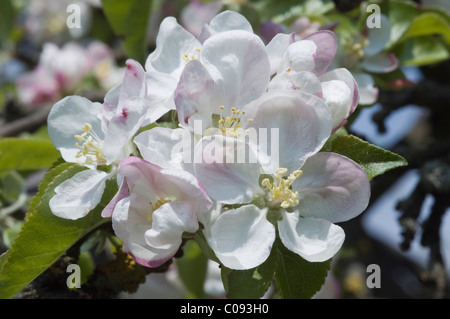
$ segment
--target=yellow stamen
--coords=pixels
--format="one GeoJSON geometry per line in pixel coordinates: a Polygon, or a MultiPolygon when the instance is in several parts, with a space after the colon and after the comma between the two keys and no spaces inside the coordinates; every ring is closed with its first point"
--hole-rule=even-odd
{"type": "Polygon", "coordinates": [[[75,139],[80,142],[83,142],[83,144],[75,143],[75,147],[79,148],[81,150],[74,156],[77,158],[85,157],[85,161],[79,160],[76,162],[80,165],[104,165],[107,161],[103,153],[103,144],[102,140],[98,137],[94,131],[92,131],[92,127],[89,123],[85,123],[82,127],[83,133],[80,135],[75,135],[75,139]]]}
{"type": "Polygon", "coordinates": [[[272,184],[268,178],[262,180],[261,185],[269,190],[270,198],[269,197],[270,206],[286,208],[297,206],[299,203],[298,192],[294,192],[291,190],[291,186],[294,181],[302,175],[302,170],[297,170],[292,173],[287,177],[283,179],[283,175],[287,174],[288,170],[285,168],[279,168],[274,175],[274,180],[272,184]]]}

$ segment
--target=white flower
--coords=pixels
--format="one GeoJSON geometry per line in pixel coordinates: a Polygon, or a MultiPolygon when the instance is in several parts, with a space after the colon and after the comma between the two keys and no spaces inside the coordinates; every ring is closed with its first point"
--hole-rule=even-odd
{"type": "Polygon", "coordinates": [[[197,214],[202,214],[210,208],[212,203],[202,188],[191,174],[181,171],[163,169],[140,158],[133,156],[123,159],[119,166],[118,173],[124,180],[118,196],[113,200],[112,221],[115,233],[123,242],[123,250],[131,255],[139,264],[150,267],[157,267],[173,257],[181,245],[183,232],[194,233],[198,230],[197,214]]]}
{"type": "Polygon", "coordinates": [[[135,60],[128,60],[126,74],[122,85],[112,90],[106,97],[103,105],[78,96],[69,96],[56,103],[53,107],[48,118],[48,129],[50,137],[56,148],[60,151],[65,162],[76,163],[90,168],[76,174],[56,187],[55,191],[56,195],[50,200],[50,208],[55,215],[69,219],[77,219],[83,217],[100,202],[105,186],[106,180],[113,178],[116,172],[116,168],[121,159],[129,155],[132,151],[131,139],[139,128],[147,112],[146,101],[146,90],[145,73],[142,67],[135,60]],[[110,165],[112,170],[108,173],[102,170],[97,170],[97,166],[110,165]]]}
{"type": "Polygon", "coordinates": [[[268,145],[269,151],[280,150],[279,166],[272,178],[273,167],[256,162],[227,162],[226,158],[232,158],[245,148],[249,157],[256,147],[247,147],[245,140],[236,140],[232,143],[226,141],[232,137],[217,135],[203,138],[203,149],[223,149],[223,160],[219,161],[209,152],[198,150],[197,154],[202,154],[202,161],[197,161],[194,166],[196,176],[212,199],[222,203],[227,209],[212,212],[201,221],[205,224],[204,234],[209,244],[221,262],[226,266],[233,269],[248,269],[260,265],[269,256],[276,234],[276,228],[281,240],[286,247],[310,262],[320,262],[329,259],[340,249],[345,237],[343,230],[333,223],[345,221],[358,215],[366,208],[370,194],[370,186],[367,176],[360,166],[346,157],[332,153],[318,152],[328,138],[331,131],[331,116],[327,105],[319,97],[299,91],[273,91],[250,103],[246,110],[253,120],[250,124],[254,127],[279,128],[279,143],[268,145]]]}

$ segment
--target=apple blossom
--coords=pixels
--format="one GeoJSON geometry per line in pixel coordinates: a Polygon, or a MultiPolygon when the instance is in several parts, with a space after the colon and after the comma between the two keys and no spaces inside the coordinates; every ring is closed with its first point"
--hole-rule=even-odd
{"type": "MultiPolygon", "coordinates": [[[[212,203],[196,179],[190,174],[180,170],[170,170],[164,169],[135,156],[131,156],[122,160],[118,169],[118,174],[123,178],[122,191],[116,200],[111,214],[113,227],[116,235],[123,241],[123,250],[131,255],[139,264],[150,267],[157,267],[173,257],[181,245],[183,233],[195,233],[199,228],[197,215],[205,212],[211,207],[212,203]]],[[[106,212],[103,217],[109,217],[110,212],[106,212]]]]}
{"type": "MultiPolygon", "coordinates": [[[[209,244],[221,262],[226,266],[233,269],[248,269],[260,265],[269,256],[277,231],[283,244],[290,250],[311,262],[320,262],[329,259],[340,249],[345,237],[343,229],[334,224],[356,217],[369,205],[370,185],[366,174],[360,166],[348,158],[334,153],[318,152],[330,135],[332,119],[327,105],[319,97],[299,91],[273,91],[252,102],[247,109],[247,114],[253,118],[251,125],[255,127],[278,127],[280,131],[278,145],[269,145],[268,150],[279,148],[280,158],[279,167],[271,177],[273,170],[260,163],[216,161],[211,161],[212,154],[204,151],[195,152],[201,155],[203,160],[195,163],[195,174],[211,198],[223,204],[226,209],[212,212],[202,220],[205,224],[204,234],[209,244]]],[[[222,157],[227,158],[238,153],[240,148],[245,147],[245,140],[238,140],[233,143],[223,143],[231,137],[218,135],[203,138],[203,142],[217,149],[223,148],[222,157]]],[[[248,146],[249,152],[254,152],[254,148],[248,146]]]]}
{"type": "Polygon", "coordinates": [[[348,117],[356,108],[359,98],[357,84],[351,73],[346,68],[338,68],[327,72],[337,51],[337,39],[332,31],[322,30],[309,35],[302,39],[296,41],[295,34],[277,34],[267,46],[267,50],[271,65],[271,73],[275,75],[269,86],[269,90],[278,89],[287,89],[300,90],[322,97],[331,110],[333,118],[333,131],[344,125],[348,117]]]}
{"type": "Polygon", "coordinates": [[[174,100],[174,92],[176,88],[181,74],[186,64],[192,60],[199,60],[203,62],[202,55],[202,47],[208,38],[215,34],[232,30],[239,30],[253,33],[250,23],[240,14],[232,11],[224,11],[213,18],[210,23],[204,26],[198,38],[178,24],[174,17],[167,17],[162,22],[156,40],[156,48],[148,57],[145,64],[145,68],[147,72],[149,89],[156,95],[153,101],[155,108],[159,108],[162,114],[167,111],[175,108],[174,100]]]}
{"type": "Polygon", "coordinates": [[[92,102],[85,98],[77,96],[69,96],[56,103],[51,110],[48,119],[48,130],[51,139],[65,161],[86,166],[90,169],[78,173],[55,188],[56,195],[50,200],[50,208],[55,215],[70,219],[77,219],[83,217],[100,202],[105,186],[106,180],[113,178],[116,173],[116,168],[120,160],[133,152],[132,137],[140,127],[147,112],[146,100],[147,92],[145,73],[141,65],[133,60],[128,60],[126,73],[122,85],[110,91],[103,104],[96,102],[92,102]],[[112,165],[109,173],[96,168],[103,165],[112,165]]]}

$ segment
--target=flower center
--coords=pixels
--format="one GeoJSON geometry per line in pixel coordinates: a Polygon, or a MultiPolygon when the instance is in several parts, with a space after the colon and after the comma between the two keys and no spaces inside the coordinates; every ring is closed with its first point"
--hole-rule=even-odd
{"type": "MultiPolygon", "coordinates": [[[[248,134],[248,130],[244,130],[242,126],[241,120],[243,115],[245,115],[245,111],[235,108],[231,108],[232,114],[224,118],[222,114],[225,106],[220,106],[220,118],[218,122],[219,129],[222,135],[226,136],[235,137],[239,137],[243,132],[248,134]]],[[[252,122],[254,119],[248,119],[248,122],[252,122]]]]}
{"type": "Polygon", "coordinates": [[[200,56],[200,52],[201,50],[200,48],[196,48],[194,54],[188,55],[190,54],[186,53],[182,56],[182,58],[185,62],[185,64],[186,64],[192,60],[199,60],[200,56]]]}
{"type": "Polygon", "coordinates": [[[90,165],[104,165],[107,161],[103,153],[103,142],[93,130],[92,132],[92,126],[86,122],[82,127],[83,133],[80,135],[75,135],[75,138],[79,141],[74,145],[81,150],[76,154],[76,158],[80,158],[85,155],[85,161],[78,160],[78,164],[81,165],[85,164],[90,165]],[[81,146],[78,142],[82,142],[81,146]]]}
{"type": "Polygon", "coordinates": [[[353,66],[358,61],[364,58],[365,54],[365,53],[364,49],[369,45],[369,41],[367,38],[363,37],[356,37],[352,43],[348,43],[344,45],[344,49],[346,52],[346,62],[349,67],[353,66]]]}
{"type": "Polygon", "coordinates": [[[270,206],[279,206],[286,209],[287,208],[295,206],[299,204],[298,193],[291,190],[291,184],[298,178],[302,175],[302,170],[297,170],[292,173],[288,176],[284,178],[283,177],[287,172],[287,168],[279,168],[274,175],[274,180],[271,184],[270,180],[266,178],[261,182],[262,186],[268,189],[270,194],[270,206]]]}

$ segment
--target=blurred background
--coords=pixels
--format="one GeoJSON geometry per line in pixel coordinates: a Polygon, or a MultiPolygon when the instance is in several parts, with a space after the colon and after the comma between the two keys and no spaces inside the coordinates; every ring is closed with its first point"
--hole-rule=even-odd
{"type": "MultiPolygon", "coordinates": [[[[450,198],[450,1],[409,1],[283,0],[163,1],[126,1],[139,4],[139,10],[112,0],[0,0],[0,254],[8,249],[22,227],[29,203],[51,162],[59,157],[47,135],[46,118],[53,104],[67,95],[79,95],[101,103],[107,91],[122,81],[126,58],[133,58],[142,63],[154,47],[159,24],[166,16],[175,16],[180,24],[195,35],[219,12],[229,9],[240,12],[251,22],[254,30],[267,44],[277,32],[294,32],[299,39],[319,30],[333,30],[338,37],[339,49],[332,67],[347,67],[357,79],[361,97],[359,106],[346,127],[349,132],[371,143],[401,155],[409,162],[408,166],[394,169],[372,179],[371,203],[367,210],[357,218],[342,224],[347,236],[344,246],[333,260],[331,269],[324,285],[314,298],[448,298],[450,266],[450,221],[447,214],[450,198]],[[11,151],[13,143],[41,143],[45,155],[11,151]],[[372,272],[370,265],[379,265],[379,287],[369,288],[367,282],[372,272]]],[[[181,298],[194,296],[177,276],[176,263],[158,273],[146,274],[145,280],[134,293],[114,291],[116,298],[181,298]]],[[[200,296],[223,297],[224,293],[217,264],[210,262],[200,296]]],[[[57,292],[47,273],[42,273],[18,298],[41,298],[57,292]]],[[[88,247],[84,259],[91,269],[105,257],[88,247]]],[[[273,290],[269,289],[266,297],[274,297],[273,290]]],[[[195,253],[195,249],[187,247],[185,251],[195,253]]]]}

